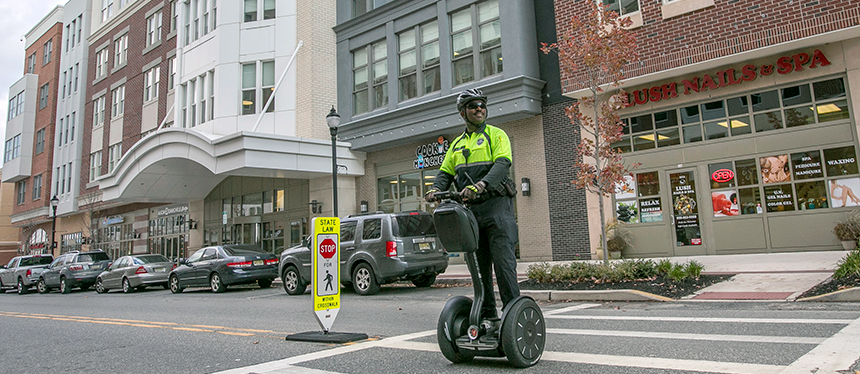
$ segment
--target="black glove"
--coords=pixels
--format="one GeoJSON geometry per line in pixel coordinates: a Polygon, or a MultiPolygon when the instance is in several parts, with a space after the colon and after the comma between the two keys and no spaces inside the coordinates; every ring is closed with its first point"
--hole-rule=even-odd
{"type": "Polygon", "coordinates": [[[460,193],[460,194],[464,201],[474,200],[481,194],[484,192],[486,186],[486,182],[480,181],[473,185],[469,185],[464,188],[460,193]]]}
{"type": "Polygon", "coordinates": [[[436,198],[435,198],[434,194],[439,192],[439,191],[435,189],[428,190],[424,197],[425,201],[429,203],[433,203],[436,202],[436,198]]]}

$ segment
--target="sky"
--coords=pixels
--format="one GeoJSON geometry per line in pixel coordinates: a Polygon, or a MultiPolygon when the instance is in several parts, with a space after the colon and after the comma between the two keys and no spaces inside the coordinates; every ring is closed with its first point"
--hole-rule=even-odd
{"type": "MultiPolygon", "coordinates": [[[[13,84],[23,77],[25,57],[25,43],[24,36],[28,32],[57,5],[63,5],[69,0],[31,0],[27,1],[15,0],[0,0],[0,118],[0,133],[3,137],[2,148],[5,144],[9,89],[13,84]]],[[[60,47],[54,47],[55,52],[60,47]]]]}

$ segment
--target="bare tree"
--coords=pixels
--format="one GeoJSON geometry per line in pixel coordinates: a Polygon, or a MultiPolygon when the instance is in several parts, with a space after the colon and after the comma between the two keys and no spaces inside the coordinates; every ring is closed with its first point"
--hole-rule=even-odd
{"type": "Polygon", "coordinates": [[[98,209],[102,204],[102,195],[100,191],[95,191],[82,194],[78,197],[78,205],[80,214],[78,216],[79,222],[86,232],[88,234],[82,238],[83,244],[89,244],[94,243],[97,237],[98,221],[104,214],[103,210],[98,209]]]}
{"type": "Polygon", "coordinates": [[[582,140],[578,143],[575,164],[577,179],[571,182],[578,187],[598,195],[602,246],[604,262],[608,263],[607,231],[604,209],[604,198],[615,192],[617,185],[623,181],[625,175],[632,175],[629,170],[639,165],[632,165],[628,168],[624,163],[620,150],[613,148],[612,144],[621,140],[624,125],[617,113],[627,105],[628,95],[619,87],[624,78],[623,69],[627,64],[638,59],[635,35],[628,29],[632,23],[629,17],[621,18],[617,13],[607,10],[607,6],[593,1],[586,1],[589,11],[572,17],[569,29],[559,36],[559,41],[552,44],[542,43],[541,50],[545,53],[555,52],[559,55],[560,66],[567,76],[584,81],[588,89],[588,94],[578,98],[573,104],[564,110],[582,140]],[[605,92],[604,87],[611,89],[614,93],[605,92]]]}

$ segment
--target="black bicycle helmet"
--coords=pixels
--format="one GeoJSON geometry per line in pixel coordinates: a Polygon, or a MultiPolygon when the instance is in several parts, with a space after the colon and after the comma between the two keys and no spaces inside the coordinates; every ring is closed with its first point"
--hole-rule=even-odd
{"type": "Polygon", "coordinates": [[[457,100],[457,104],[458,112],[461,112],[468,103],[475,100],[479,100],[486,104],[487,102],[487,97],[478,89],[470,89],[464,91],[458,96],[457,100]]]}

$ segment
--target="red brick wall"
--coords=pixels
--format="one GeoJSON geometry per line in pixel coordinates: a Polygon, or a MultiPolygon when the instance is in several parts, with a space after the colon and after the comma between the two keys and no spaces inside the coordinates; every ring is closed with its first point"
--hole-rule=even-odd
{"type": "Polygon", "coordinates": [[[59,75],[59,60],[62,49],[62,23],[57,23],[44,34],[25,51],[25,70],[27,65],[27,58],[35,52],[36,60],[34,74],[38,75],[38,85],[35,91],[26,93],[26,100],[36,103],[36,110],[33,143],[33,160],[31,166],[31,173],[27,179],[24,204],[17,205],[17,190],[13,206],[13,215],[44,207],[50,206],[53,160],[54,135],[56,112],[56,101],[58,93],[59,75]],[[42,174],[41,196],[34,200],[32,195],[33,185],[33,176],[42,174]],[[35,135],[40,129],[45,129],[45,142],[43,152],[36,154],[36,139],[35,135]],[[39,97],[40,89],[45,84],[49,85],[47,104],[44,108],[39,109],[39,97]],[[50,62],[43,65],[44,45],[48,40],[52,40],[51,57],[50,62]]]}
{"type": "MultiPolygon", "coordinates": [[[[776,26],[806,20],[811,20],[860,7],[860,0],[795,1],[773,0],[715,0],[715,6],[663,20],[661,10],[662,0],[639,0],[644,25],[633,30],[637,39],[641,62],[664,54],[708,45],[731,38],[771,29],[776,26]]],[[[587,3],[581,0],[555,0],[557,29],[559,36],[568,31],[571,17],[575,14],[584,14],[587,3]]],[[[569,77],[562,70],[562,81],[569,77]]]]}
{"type": "Polygon", "coordinates": [[[176,36],[166,39],[170,31],[170,6],[167,0],[152,0],[148,4],[125,20],[114,27],[98,40],[92,41],[89,47],[89,64],[85,84],[87,84],[86,106],[83,121],[84,128],[80,186],[83,193],[94,192],[98,188],[86,189],[89,178],[93,123],[93,94],[105,90],[105,112],[103,143],[98,147],[102,149],[102,175],[106,174],[109,160],[109,147],[111,111],[111,85],[126,77],[125,90],[125,101],[123,119],[122,150],[124,155],[141,137],[141,121],[143,105],[144,78],[142,67],[161,57],[158,100],[158,119],[163,119],[169,106],[167,102],[167,81],[168,75],[167,54],[176,48],[176,36]],[[146,15],[148,11],[161,5],[162,20],[161,45],[143,54],[146,44],[146,15]],[[128,25],[127,65],[113,73],[114,59],[114,38],[128,25]],[[96,69],[96,49],[107,42],[109,52],[107,77],[93,85],[96,69]]]}

